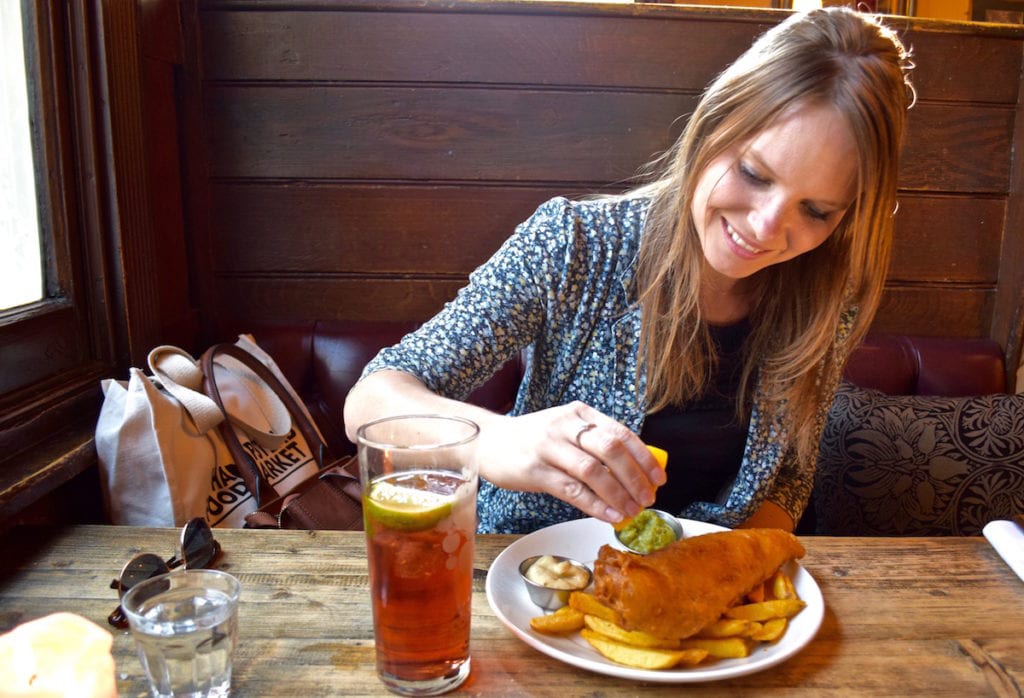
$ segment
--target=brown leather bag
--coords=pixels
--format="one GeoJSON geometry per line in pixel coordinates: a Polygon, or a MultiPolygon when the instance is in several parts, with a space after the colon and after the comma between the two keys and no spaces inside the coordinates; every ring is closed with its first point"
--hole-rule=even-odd
{"type": "Polygon", "coordinates": [[[270,501],[246,516],[246,528],[274,528],[316,530],[363,530],[363,518],[361,504],[361,487],[358,479],[346,470],[347,466],[356,464],[356,457],[350,456],[321,470],[316,476],[309,478],[286,494],[270,501]]]}
{"type": "Polygon", "coordinates": [[[319,433],[291,394],[271,371],[256,358],[232,344],[223,343],[209,347],[200,360],[204,376],[204,390],[223,412],[224,407],[213,369],[213,362],[217,356],[230,356],[248,368],[278,396],[291,415],[293,428],[300,431],[317,456],[318,472],[284,494],[278,492],[262,475],[256,465],[243,448],[232,426],[225,420],[218,427],[247,487],[256,499],[259,508],[245,517],[247,528],[274,528],[316,530],[363,530],[361,488],[358,478],[351,470],[357,467],[356,457],[347,456],[339,460],[332,459],[319,433]]]}

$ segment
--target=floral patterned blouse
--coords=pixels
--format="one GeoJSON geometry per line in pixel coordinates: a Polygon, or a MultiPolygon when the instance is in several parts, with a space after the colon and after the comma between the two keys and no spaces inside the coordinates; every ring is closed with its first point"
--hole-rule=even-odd
{"type": "MultiPolygon", "coordinates": [[[[639,433],[645,418],[645,377],[637,379],[640,309],[635,299],[634,277],[642,229],[650,200],[626,197],[577,202],[558,197],[541,205],[488,261],[470,275],[469,284],[433,318],[394,346],[383,349],[364,369],[363,376],[384,368],[412,373],[430,389],[449,398],[463,400],[514,355],[525,349],[526,371],[511,414],[521,415],[579,399],[639,433]]],[[[780,410],[768,421],[755,399],[744,457],[732,488],[721,502],[694,502],[678,515],[731,527],[741,524],[768,498],[798,521],[810,495],[814,463],[800,465],[790,448],[780,410]]],[[[480,533],[524,533],[584,515],[577,508],[548,494],[505,490],[482,479],[478,501],[480,533]]],[[[820,430],[828,404],[822,406],[820,430]]]]}

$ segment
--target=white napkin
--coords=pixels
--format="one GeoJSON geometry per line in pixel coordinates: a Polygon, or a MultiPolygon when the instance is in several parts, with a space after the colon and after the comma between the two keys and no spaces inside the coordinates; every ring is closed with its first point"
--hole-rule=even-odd
{"type": "Polygon", "coordinates": [[[989,522],[983,529],[983,533],[993,547],[1016,574],[1024,582],[1024,531],[1014,521],[1002,520],[997,520],[989,522]]]}

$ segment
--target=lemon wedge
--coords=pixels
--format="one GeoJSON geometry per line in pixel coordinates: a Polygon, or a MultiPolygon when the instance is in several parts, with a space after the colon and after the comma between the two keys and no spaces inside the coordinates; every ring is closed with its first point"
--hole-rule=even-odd
{"type": "Polygon", "coordinates": [[[667,464],[668,454],[666,450],[650,445],[645,446],[655,458],[659,466],[664,470],[667,464]]]}
{"type": "MultiPolygon", "coordinates": [[[[668,455],[665,450],[651,445],[647,445],[647,448],[655,458],[659,466],[664,470],[667,465],[668,455]]],[[[617,532],[622,530],[632,522],[634,518],[626,518],[619,522],[612,525],[616,532],[617,532]]]]}
{"type": "Polygon", "coordinates": [[[385,481],[373,483],[365,499],[365,505],[368,515],[381,524],[389,528],[406,531],[416,531],[429,529],[451,514],[455,498],[455,494],[442,494],[427,490],[401,486],[385,481]]]}

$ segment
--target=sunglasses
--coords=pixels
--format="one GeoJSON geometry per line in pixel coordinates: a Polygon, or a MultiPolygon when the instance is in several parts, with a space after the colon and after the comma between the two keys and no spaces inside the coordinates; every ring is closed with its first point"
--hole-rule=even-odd
{"type": "MultiPolygon", "coordinates": [[[[119,600],[130,589],[141,582],[168,572],[177,567],[182,567],[186,570],[211,567],[221,555],[221,545],[214,539],[212,531],[204,518],[193,518],[186,523],[181,532],[179,554],[167,560],[153,553],[146,553],[135,556],[124,565],[118,577],[111,582],[110,589],[117,589],[119,600]]],[[[121,606],[119,605],[108,617],[108,623],[114,627],[124,629],[128,627],[128,621],[121,606]]]]}

